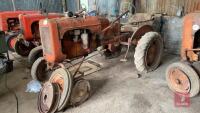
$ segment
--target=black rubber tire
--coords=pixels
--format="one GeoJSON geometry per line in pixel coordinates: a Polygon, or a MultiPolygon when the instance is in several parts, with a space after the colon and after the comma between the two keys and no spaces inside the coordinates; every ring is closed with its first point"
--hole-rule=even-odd
{"type": "Polygon", "coordinates": [[[145,73],[153,71],[159,66],[162,56],[163,52],[163,40],[160,35],[156,32],[147,32],[139,41],[136,47],[134,57],[135,60],[134,61],[135,64],[137,69],[140,73],[145,73]],[[158,52],[156,61],[154,61],[154,62],[151,66],[147,66],[146,62],[145,64],[145,60],[147,52],[147,51],[150,46],[155,40],[160,44],[158,44],[159,48],[159,52],[158,52]]]}
{"type": "Polygon", "coordinates": [[[33,48],[30,52],[28,56],[28,63],[30,68],[31,68],[33,64],[38,58],[43,56],[43,53],[42,46],[38,46],[38,47],[33,48]]]}
{"type": "Polygon", "coordinates": [[[21,56],[23,57],[27,57],[32,49],[35,47],[34,44],[33,45],[30,41],[29,44],[29,46],[24,45],[23,43],[23,39],[18,39],[20,40],[17,40],[14,46],[15,52],[21,56]]]}
{"type": "Polygon", "coordinates": [[[12,39],[17,38],[17,36],[20,34],[18,33],[15,33],[5,36],[6,40],[6,43],[9,51],[14,52],[15,52],[15,49],[11,47],[11,43],[10,45],[12,39]]]}
{"type": "Polygon", "coordinates": [[[188,63],[182,62],[178,62],[174,63],[168,66],[167,70],[166,71],[166,78],[168,85],[169,88],[174,92],[176,92],[171,83],[169,78],[169,74],[168,74],[171,69],[176,68],[177,68],[184,72],[187,76],[190,81],[190,85],[191,84],[189,95],[190,93],[190,97],[194,97],[195,96],[199,93],[200,87],[200,82],[199,77],[197,73],[188,63]]]}
{"type": "Polygon", "coordinates": [[[32,79],[39,81],[39,82],[43,83],[49,80],[49,78],[46,68],[47,70],[47,64],[46,60],[42,57],[38,58],[33,64],[31,69],[31,73],[32,79]]]}

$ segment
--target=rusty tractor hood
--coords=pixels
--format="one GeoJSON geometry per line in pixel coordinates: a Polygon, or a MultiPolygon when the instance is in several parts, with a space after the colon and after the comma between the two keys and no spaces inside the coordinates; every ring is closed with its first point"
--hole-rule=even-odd
{"type": "MultiPolygon", "coordinates": [[[[46,16],[40,13],[36,13],[34,14],[23,14],[19,15],[20,24],[20,28],[22,29],[24,37],[26,40],[33,40],[33,36],[32,29],[31,29],[33,24],[36,23],[40,24],[39,23],[39,21],[46,18],[50,19],[55,18],[59,18],[63,16],[62,14],[58,13],[50,13],[46,16]]],[[[39,30],[39,25],[38,28],[39,30]]]]}
{"type": "Polygon", "coordinates": [[[4,12],[0,12],[0,30],[3,31],[7,31],[8,30],[8,26],[7,21],[9,18],[19,18],[17,17],[21,14],[28,14],[35,13],[39,13],[39,11],[2,11],[4,12]]]}
{"type": "Polygon", "coordinates": [[[94,33],[99,33],[105,28],[108,26],[109,26],[109,20],[105,18],[98,16],[88,16],[85,18],[81,18],[83,17],[77,18],[69,18],[65,17],[60,19],[54,19],[51,21],[56,21],[57,24],[59,29],[60,36],[62,37],[66,31],[72,30],[75,29],[87,29],[91,31],[92,33],[96,32],[94,33]]]}

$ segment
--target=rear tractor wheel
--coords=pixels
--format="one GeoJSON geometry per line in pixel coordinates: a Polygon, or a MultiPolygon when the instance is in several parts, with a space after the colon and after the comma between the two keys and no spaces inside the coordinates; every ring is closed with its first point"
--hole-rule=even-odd
{"type": "Polygon", "coordinates": [[[134,53],[135,62],[134,60],[137,70],[142,73],[146,73],[154,70],[159,66],[161,59],[163,51],[163,41],[160,35],[156,32],[148,32],[139,40],[135,50],[135,55],[134,53]]]}
{"type": "Polygon", "coordinates": [[[196,96],[199,92],[200,88],[200,84],[199,77],[195,70],[187,63],[179,62],[178,62],[170,65],[167,69],[166,74],[166,78],[169,88],[174,92],[180,93],[183,94],[189,94],[190,97],[192,97],[196,96]]]}

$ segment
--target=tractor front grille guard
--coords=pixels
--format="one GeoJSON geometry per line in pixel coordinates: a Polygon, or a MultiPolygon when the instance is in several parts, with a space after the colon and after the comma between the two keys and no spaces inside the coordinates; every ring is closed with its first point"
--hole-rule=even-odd
{"type": "Polygon", "coordinates": [[[44,51],[43,49],[44,53],[51,54],[52,48],[50,37],[49,28],[47,27],[41,27],[40,29],[42,33],[41,32],[41,37],[44,37],[42,38],[41,39],[41,40],[43,44],[42,44],[44,51]]]}

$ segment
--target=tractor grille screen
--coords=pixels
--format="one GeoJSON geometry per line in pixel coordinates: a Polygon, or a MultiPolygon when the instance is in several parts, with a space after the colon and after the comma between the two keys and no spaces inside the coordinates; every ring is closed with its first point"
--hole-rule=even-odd
{"type": "Polygon", "coordinates": [[[40,27],[40,32],[42,44],[44,51],[43,49],[45,55],[46,54],[51,54],[52,52],[51,53],[52,49],[52,48],[51,44],[52,46],[50,37],[49,28],[47,27],[42,27],[41,29],[40,27]]]}
{"type": "Polygon", "coordinates": [[[1,17],[0,19],[0,31],[4,30],[3,29],[3,23],[1,17]]]}

